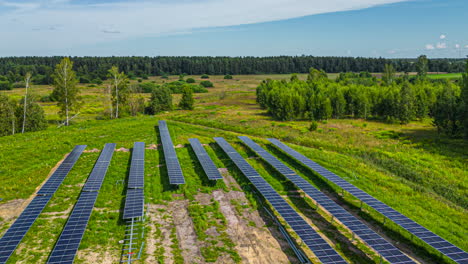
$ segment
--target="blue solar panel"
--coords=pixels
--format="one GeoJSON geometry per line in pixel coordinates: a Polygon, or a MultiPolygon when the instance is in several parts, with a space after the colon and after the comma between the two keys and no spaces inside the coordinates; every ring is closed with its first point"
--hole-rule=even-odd
{"type": "Polygon", "coordinates": [[[397,224],[425,242],[449,258],[458,263],[468,263],[468,253],[459,248],[400,213],[387,205],[381,202],[365,192],[354,186],[340,177],[324,168],[288,146],[276,139],[268,139],[272,144],[322,176],[348,192],[397,224]]]}
{"type": "Polygon", "coordinates": [[[244,136],[238,137],[249,147],[253,150],[268,163],[306,193],[311,198],[324,208],[339,221],[346,226],[372,248],[391,263],[415,263],[411,259],[363,223],[324,194],[314,187],[308,182],[279,160],[249,138],[244,136]]]}
{"type": "Polygon", "coordinates": [[[61,234],[47,262],[48,263],[59,263],[63,264],[68,263],[72,264],[80,244],[85,231],[98,195],[98,192],[82,192],[61,234]]]}
{"type": "Polygon", "coordinates": [[[136,218],[142,217],[144,212],[144,196],[143,189],[128,189],[127,191],[124,210],[123,219],[127,219],[136,218]]]}
{"type": "Polygon", "coordinates": [[[145,148],[145,144],[142,142],[135,142],[133,147],[131,163],[129,175],[129,179],[127,188],[143,188],[144,186],[144,168],[145,148]]]}
{"type": "Polygon", "coordinates": [[[0,240],[0,263],[5,263],[9,258],[25,235],[32,225],[36,220],[51,198],[53,196],[36,196],[11,226],[0,240]]]}
{"type": "Polygon", "coordinates": [[[181,169],[180,164],[175,151],[173,143],[171,139],[167,125],[165,121],[161,120],[160,119],[159,123],[159,130],[163,147],[164,155],[170,183],[176,185],[185,184],[185,180],[181,169]]]}
{"type": "Polygon", "coordinates": [[[55,192],[73,167],[76,162],[86,147],[86,145],[78,145],[74,147],[74,148],[59,166],[37,193],[39,195],[50,195],[55,193],[55,192]]]}
{"type": "Polygon", "coordinates": [[[202,145],[199,140],[195,138],[190,138],[189,141],[195,153],[207,176],[210,180],[215,180],[222,179],[222,177],[216,166],[202,145]]]}
{"type": "Polygon", "coordinates": [[[265,181],[233,147],[222,138],[216,137],[215,140],[223,150],[243,173],[252,183],[256,188],[281,216],[300,238],[303,242],[317,257],[322,263],[347,263],[320,235],[273,189],[269,183],[265,181]]]}
{"type": "Polygon", "coordinates": [[[99,191],[108,168],[116,145],[115,143],[107,143],[101,153],[84,187],[83,186],[83,191],[99,191]]]}

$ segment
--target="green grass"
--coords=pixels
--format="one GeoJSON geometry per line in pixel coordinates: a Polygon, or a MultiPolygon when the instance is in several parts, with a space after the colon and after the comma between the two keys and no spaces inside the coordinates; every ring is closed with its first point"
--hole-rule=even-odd
{"type": "Polygon", "coordinates": [[[460,73],[448,73],[444,74],[429,74],[428,77],[432,79],[457,79],[462,77],[462,74],[460,73]]]}

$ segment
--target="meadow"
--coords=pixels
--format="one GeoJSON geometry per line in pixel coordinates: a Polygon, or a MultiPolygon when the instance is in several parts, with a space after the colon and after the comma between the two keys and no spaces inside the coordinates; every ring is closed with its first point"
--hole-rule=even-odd
{"type": "MultiPolygon", "coordinates": [[[[400,249],[423,263],[451,263],[395,225],[384,221],[380,215],[369,208],[359,209],[359,202],[348,195],[343,196],[337,188],[328,184],[319,176],[273,148],[265,139],[270,136],[279,139],[368,193],[463,249],[468,251],[468,215],[466,211],[468,203],[468,143],[460,139],[454,139],[439,135],[428,119],[403,125],[358,119],[333,119],[320,123],[317,131],[309,131],[310,121],[279,122],[274,120],[256,104],[255,89],[263,79],[289,79],[290,75],[239,75],[228,81],[221,76],[209,76],[214,85],[206,94],[195,94],[195,111],[176,110],[153,116],[126,117],[118,120],[101,120],[104,107],[103,87],[82,86],[83,108],[70,127],[56,127],[59,120],[55,103],[42,103],[50,125],[49,130],[0,138],[0,199],[0,205],[31,197],[59,160],[77,144],[87,144],[87,150],[102,149],[106,142],[117,143],[117,148],[122,150],[115,153],[78,255],[78,263],[85,263],[93,259],[102,259],[103,264],[117,260],[121,249],[118,241],[124,238],[125,226],[121,219],[121,210],[130,156],[128,151],[135,141],[144,141],[147,146],[158,145],[157,121],[163,119],[167,121],[188,184],[178,189],[169,186],[165,169],[162,150],[149,147],[146,152],[145,197],[147,204],[165,206],[180,202],[187,202],[186,209],[193,221],[201,258],[207,262],[245,262],[236,241],[226,230],[230,227],[216,200],[202,201],[198,195],[237,191],[237,187],[221,182],[215,184],[208,182],[188,143],[188,138],[195,137],[200,139],[219,168],[226,168],[246,194],[248,202],[243,207],[234,201],[232,205],[238,210],[257,211],[266,219],[267,224],[258,228],[268,229],[275,225],[261,209],[266,203],[255,194],[247,181],[211,138],[218,136],[225,137],[276,190],[329,239],[336,250],[352,263],[378,263],[378,256],[364,244],[357,241],[349,243],[350,233],[336,222],[331,224],[330,217],[319,210],[312,210],[312,201],[298,195],[295,187],[260,159],[236,138],[240,135],[248,135],[293,168],[302,176],[391,240],[398,241],[400,249]],[[209,227],[215,227],[217,235],[212,234],[209,227]]],[[[23,263],[44,262],[58,237],[86,178],[91,170],[98,153],[85,152],[8,263],[23,263]]],[[[147,234],[148,239],[152,234],[158,241],[168,229],[173,245],[168,248],[162,243],[156,244],[157,261],[164,264],[169,258],[176,263],[183,263],[186,251],[179,252],[177,245],[183,244],[169,227],[156,226],[156,231],[147,234]]],[[[33,90],[39,97],[50,94],[52,86],[34,86],[33,90]]],[[[179,76],[170,76],[168,81],[155,76],[143,81],[165,82],[177,80],[179,76]]],[[[0,219],[0,233],[12,223],[13,218],[0,219]]],[[[19,99],[24,89],[15,89],[3,92],[19,99]]],[[[145,253],[142,259],[149,261],[156,256],[145,253]]],[[[290,262],[297,262],[290,251],[286,250],[290,262]]],[[[281,236],[276,236],[279,243],[285,243],[281,236]]],[[[174,102],[178,101],[180,96],[174,95],[174,102]]],[[[186,76],[196,78],[198,83],[200,76],[186,76]]],[[[304,73],[299,79],[307,78],[304,73]]]]}

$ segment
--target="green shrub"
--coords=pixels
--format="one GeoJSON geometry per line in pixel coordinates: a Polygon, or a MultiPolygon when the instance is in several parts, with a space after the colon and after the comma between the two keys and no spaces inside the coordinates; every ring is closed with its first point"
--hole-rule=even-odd
{"type": "Polygon", "coordinates": [[[12,88],[12,86],[10,82],[8,81],[0,81],[0,90],[11,90],[12,88]]]}
{"type": "Polygon", "coordinates": [[[224,76],[224,79],[233,79],[233,76],[229,74],[228,74],[224,76]]]}
{"type": "Polygon", "coordinates": [[[186,81],[186,83],[195,83],[196,82],[195,79],[191,78],[188,78],[186,81]]]}
{"type": "Polygon", "coordinates": [[[101,79],[97,78],[95,79],[94,80],[93,78],[92,83],[94,83],[98,85],[102,85],[103,81],[101,79]]]}
{"type": "Polygon", "coordinates": [[[188,110],[193,110],[194,108],[194,103],[193,92],[190,86],[186,85],[188,86],[185,86],[183,91],[181,101],[179,102],[179,106],[181,109],[188,110]]]}
{"type": "Polygon", "coordinates": [[[25,83],[23,82],[17,82],[13,84],[12,87],[15,88],[25,88],[25,83]]]}
{"type": "Polygon", "coordinates": [[[170,77],[166,74],[163,74],[161,77],[161,79],[167,79],[170,77]]]}
{"type": "Polygon", "coordinates": [[[163,111],[167,111],[172,110],[173,107],[172,102],[172,97],[171,92],[169,88],[162,86],[164,87],[156,88],[158,89],[153,89],[151,97],[149,102],[149,106],[147,107],[145,112],[148,114],[157,114],[163,111]]]}
{"type": "Polygon", "coordinates": [[[316,131],[318,127],[318,122],[314,121],[312,121],[310,127],[309,126],[309,131],[316,131]]]}
{"type": "Polygon", "coordinates": [[[142,93],[150,93],[155,89],[159,87],[160,86],[156,84],[151,82],[152,83],[148,82],[144,83],[138,84],[139,88],[140,89],[142,93]]]}
{"type": "Polygon", "coordinates": [[[201,80],[200,85],[206,88],[213,87],[214,87],[213,83],[209,81],[205,80],[206,81],[202,81],[201,80]]]}
{"type": "Polygon", "coordinates": [[[196,93],[204,93],[208,92],[208,90],[202,86],[198,85],[187,84],[186,82],[182,81],[173,81],[175,82],[171,82],[163,84],[162,87],[165,87],[170,89],[173,94],[179,94],[183,93],[183,90],[185,86],[189,86],[191,87],[193,92],[196,93]]]}
{"type": "Polygon", "coordinates": [[[204,74],[200,77],[203,79],[209,79],[209,75],[205,74],[204,74]]]}
{"type": "Polygon", "coordinates": [[[143,80],[140,78],[136,81],[138,81],[138,83],[142,83],[143,80]]]}

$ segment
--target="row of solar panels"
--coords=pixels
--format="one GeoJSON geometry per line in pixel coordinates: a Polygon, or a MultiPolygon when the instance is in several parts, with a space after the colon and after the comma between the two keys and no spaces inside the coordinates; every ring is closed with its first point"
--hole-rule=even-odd
{"type": "Polygon", "coordinates": [[[468,253],[437,235],[389,206],[385,204],[333,173],[276,139],[268,139],[272,144],[282,151],[295,159],[310,169],[316,172],[330,182],[338,186],[363,202],[378,212],[403,228],[413,235],[439,251],[443,255],[458,263],[468,264],[468,253]]]}
{"type": "MultiPolygon", "coordinates": [[[[185,181],[180,164],[176,154],[172,140],[168,129],[167,124],[164,120],[160,120],[158,124],[165,160],[170,184],[177,185],[185,184],[185,181]]],[[[201,165],[207,176],[211,180],[216,180],[223,179],[217,168],[202,145],[198,139],[193,138],[188,140],[189,141],[201,165]]]]}
{"type": "Polygon", "coordinates": [[[314,187],[307,181],[300,176],[294,171],[249,138],[242,136],[238,138],[253,150],[264,160],[294,184],[318,204],[326,210],[351,231],[390,263],[415,263],[411,259],[393,245],[387,241],[374,231],[319,190],[314,187]]]}
{"type": "Polygon", "coordinates": [[[145,144],[142,142],[135,142],[132,152],[132,156],[129,175],[123,217],[123,219],[127,219],[138,218],[143,217],[144,213],[144,172],[145,144]]]}
{"type": "Polygon", "coordinates": [[[14,251],[48,203],[55,192],[61,184],[80,156],[86,147],[84,144],[76,146],[55,171],[37,193],[37,195],[24,210],[12,225],[0,239],[0,264],[4,264],[10,257],[14,251]]]}

